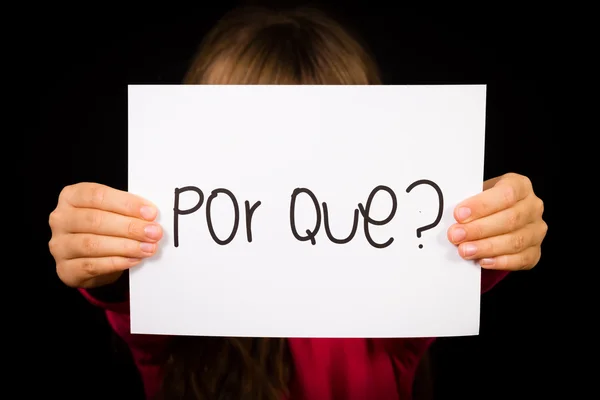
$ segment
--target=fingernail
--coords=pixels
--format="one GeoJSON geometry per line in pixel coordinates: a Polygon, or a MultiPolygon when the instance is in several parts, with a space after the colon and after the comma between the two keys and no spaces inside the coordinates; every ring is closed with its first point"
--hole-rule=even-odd
{"type": "Polygon", "coordinates": [[[467,207],[460,207],[457,212],[457,215],[460,221],[462,221],[466,219],[471,216],[471,209],[467,207]]]}
{"type": "Polygon", "coordinates": [[[161,234],[161,230],[159,226],[155,225],[149,225],[144,228],[145,235],[150,239],[155,239],[153,240],[159,239],[161,234]]]}
{"type": "Polygon", "coordinates": [[[495,259],[493,258],[485,258],[480,260],[480,265],[482,265],[491,266],[495,264],[495,259]]]}
{"type": "Polygon", "coordinates": [[[452,235],[452,240],[455,244],[456,243],[463,241],[466,237],[466,232],[464,229],[460,228],[457,228],[453,230],[452,235]]]}
{"type": "Polygon", "coordinates": [[[155,244],[151,243],[144,243],[146,242],[140,244],[140,246],[141,250],[146,253],[153,253],[155,248],[155,244]]]}
{"type": "Polygon", "coordinates": [[[477,248],[475,245],[471,244],[467,244],[463,246],[463,253],[465,257],[469,257],[475,255],[476,251],[477,253],[477,248]]]}
{"type": "Polygon", "coordinates": [[[157,211],[154,207],[147,206],[143,206],[140,210],[140,213],[144,219],[152,221],[156,217],[157,211]]]}
{"type": "Polygon", "coordinates": [[[137,258],[129,258],[129,262],[133,264],[140,262],[143,259],[137,258]]]}

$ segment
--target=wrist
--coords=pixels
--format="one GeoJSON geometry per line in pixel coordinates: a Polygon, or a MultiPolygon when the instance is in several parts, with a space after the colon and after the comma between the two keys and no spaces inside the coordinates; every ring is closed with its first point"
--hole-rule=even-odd
{"type": "Polygon", "coordinates": [[[107,279],[96,287],[86,289],[89,295],[100,301],[108,303],[116,303],[125,302],[128,300],[129,288],[129,274],[121,272],[118,273],[107,277],[107,279]]]}

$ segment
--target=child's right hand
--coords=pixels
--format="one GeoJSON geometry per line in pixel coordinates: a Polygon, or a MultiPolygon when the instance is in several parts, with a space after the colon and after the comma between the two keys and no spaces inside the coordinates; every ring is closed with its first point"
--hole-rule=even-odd
{"type": "Polygon", "coordinates": [[[155,254],[158,242],[162,236],[162,228],[154,222],[158,211],[153,204],[135,195],[95,183],[81,183],[65,187],[60,194],[57,207],[50,215],[49,220],[52,234],[49,244],[50,251],[55,260],[58,276],[69,287],[88,288],[96,287],[114,282],[120,277],[123,271],[139,263],[143,259],[155,254]]]}

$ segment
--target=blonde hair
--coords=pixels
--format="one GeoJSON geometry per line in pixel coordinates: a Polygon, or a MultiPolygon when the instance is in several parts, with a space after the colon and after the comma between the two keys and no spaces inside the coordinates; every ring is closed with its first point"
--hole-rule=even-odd
{"type": "Polygon", "coordinates": [[[372,57],[361,43],[339,24],[318,10],[310,9],[299,9],[288,11],[273,11],[261,8],[247,8],[237,10],[223,18],[204,40],[184,80],[188,84],[314,84],[337,85],[359,85],[380,84],[379,72],[372,57]]]}

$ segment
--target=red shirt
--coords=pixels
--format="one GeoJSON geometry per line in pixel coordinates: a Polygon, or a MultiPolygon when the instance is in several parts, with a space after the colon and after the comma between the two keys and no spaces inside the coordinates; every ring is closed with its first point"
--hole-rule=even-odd
{"type": "MultiPolygon", "coordinates": [[[[387,339],[323,339],[289,338],[289,345],[294,365],[294,375],[290,384],[291,398],[295,400],[371,399],[386,400],[407,400],[412,398],[412,387],[417,367],[422,356],[435,339],[431,338],[387,339]]],[[[91,296],[89,292],[81,290],[82,294],[93,304],[105,309],[108,322],[116,333],[128,344],[134,361],[141,375],[147,399],[153,399],[161,383],[161,360],[170,336],[130,334],[129,303],[104,303],[91,296]]],[[[482,294],[490,289],[498,282],[506,276],[507,272],[500,271],[482,270],[482,294]]]]}

